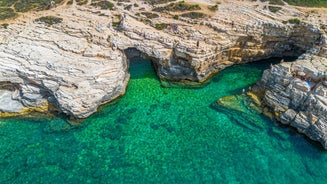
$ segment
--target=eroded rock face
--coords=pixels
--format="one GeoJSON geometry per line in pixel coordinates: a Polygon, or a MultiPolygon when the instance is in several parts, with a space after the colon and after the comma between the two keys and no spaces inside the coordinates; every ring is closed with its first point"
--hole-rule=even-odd
{"type": "MultiPolygon", "coordinates": [[[[0,29],[0,84],[9,82],[18,85],[14,91],[2,91],[3,99],[2,103],[11,102],[17,111],[21,106],[28,107],[38,107],[50,102],[65,114],[78,118],[84,118],[95,112],[98,106],[114,99],[124,94],[129,76],[125,50],[134,49],[151,58],[156,66],[157,72],[161,80],[186,83],[191,82],[202,83],[217,72],[231,65],[273,57],[297,55],[313,47],[317,41],[322,42],[318,54],[323,57],[327,57],[326,37],[318,25],[326,22],[314,24],[303,23],[297,24],[281,23],[295,16],[302,16],[300,11],[288,6],[278,13],[273,14],[264,8],[265,4],[247,2],[221,3],[217,12],[203,19],[194,20],[187,18],[174,19],[169,14],[163,13],[146,23],[139,12],[150,11],[152,7],[144,4],[128,12],[117,5],[115,11],[107,10],[100,10],[88,5],[82,6],[60,6],[50,11],[32,13],[10,24],[8,29],[0,29]],[[40,16],[55,15],[63,18],[63,22],[52,26],[47,26],[34,20],[40,16]],[[162,30],[156,30],[154,24],[165,22],[178,25],[177,31],[169,28],[162,30]],[[120,21],[119,27],[115,28],[111,25],[115,21],[120,21]],[[118,15],[125,15],[122,20],[117,20],[118,15]]],[[[293,100],[285,100],[283,108],[288,106],[301,104],[305,99],[305,95],[295,90],[307,91],[306,86],[300,82],[294,81],[292,85],[297,86],[296,90],[292,88],[294,94],[299,96],[293,100]]],[[[0,104],[0,112],[8,112],[8,108],[0,104]]],[[[319,88],[316,93],[324,93],[324,88],[319,88]]],[[[273,94],[266,98],[279,98],[273,94]]],[[[211,1],[203,6],[210,6],[211,1]]],[[[282,88],[282,84],[274,86],[282,88]]],[[[207,3],[202,0],[198,3],[207,3]]]]}
{"type": "Polygon", "coordinates": [[[265,71],[259,84],[261,86],[265,88],[265,93],[264,98],[265,104],[275,112],[276,118],[284,124],[288,124],[296,128],[300,132],[305,134],[314,140],[321,142],[326,149],[327,149],[327,87],[327,59],[322,57],[317,56],[310,54],[303,54],[297,61],[288,63],[283,63],[273,66],[268,70],[265,71]]]}
{"type": "Polygon", "coordinates": [[[119,51],[87,41],[83,31],[76,29],[74,34],[70,35],[62,32],[61,28],[50,28],[46,26],[33,23],[23,29],[18,25],[12,25],[12,29],[2,32],[9,39],[8,43],[0,45],[0,83],[10,82],[18,85],[16,91],[2,91],[2,102],[0,107],[0,111],[5,112],[19,111],[23,107],[37,107],[42,106],[49,101],[66,114],[78,118],[84,118],[95,112],[98,106],[104,103],[116,98],[124,93],[129,77],[125,56],[119,51]],[[12,105],[5,105],[6,102],[12,105]]]}

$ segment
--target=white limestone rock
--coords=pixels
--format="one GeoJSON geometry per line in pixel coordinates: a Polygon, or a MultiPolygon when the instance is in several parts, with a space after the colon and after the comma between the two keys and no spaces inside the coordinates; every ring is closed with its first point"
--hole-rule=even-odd
{"type": "Polygon", "coordinates": [[[21,111],[24,107],[22,103],[12,97],[15,95],[15,91],[4,90],[0,90],[0,112],[17,112],[21,111]]]}
{"type": "Polygon", "coordinates": [[[284,124],[289,124],[294,127],[300,132],[305,134],[314,140],[321,142],[323,146],[327,149],[327,133],[326,129],[327,125],[326,119],[327,115],[327,88],[325,84],[327,79],[326,76],[326,58],[322,58],[314,55],[303,54],[297,61],[290,63],[282,63],[272,67],[271,69],[265,71],[259,84],[266,90],[264,98],[266,102],[265,104],[280,115],[276,118],[284,124]],[[285,80],[290,84],[286,88],[278,87],[285,85],[285,80]],[[278,78],[284,76],[284,80],[278,78]]]}

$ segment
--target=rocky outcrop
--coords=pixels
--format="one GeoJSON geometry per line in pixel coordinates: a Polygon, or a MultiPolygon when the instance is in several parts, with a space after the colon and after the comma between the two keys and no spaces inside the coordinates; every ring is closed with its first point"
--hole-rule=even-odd
{"type": "Polygon", "coordinates": [[[258,85],[264,89],[264,104],[272,110],[276,117],[281,123],[289,125],[296,128],[300,132],[306,135],[312,139],[321,142],[323,146],[327,149],[327,67],[327,59],[325,58],[310,54],[303,54],[297,61],[288,63],[282,63],[273,66],[269,69],[264,71],[262,78],[258,85]]]}
{"type": "MultiPolygon", "coordinates": [[[[267,3],[235,2],[219,4],[219,10],[204,18],[196,20],[182,17],[177,21],[170,12],[161,12],[157,18],[145,20],[139,12],[151,11],[151,6],[142,3],[128,11],[116,4],[116,10],[100,10],[88,5],[82,6],[60,6],[50,11],[33,13],[25,15],[15,22],[10,24],[8,29],[0,29],[0,83],[9,83],[14,84],[15,88],[11,90],[3,89],[0,93],[2,97],[0,112],[18,111],[24,108],[44,106],[48,103],[52,104],[65,114],[78,118],[84,118],[95,112],[99,105],[111,101],[124,93],[129,78],[128,65],[126,57],[127,50],[134,49],[152,59],[156,67],[158,75],[161,80],[176,83],[182,82],[187,84],[202,83],[219,71],[234,64],[249,62],[272,57],[291,56],[297,56],[316,45],[316,42],[324,42],[318,53],[325,58],[327,50],[324,46],[325,42],[324,30],[320,26],[326,22],[308,23],[285,23],[291,18],[304,16],[297,9],[287,6],[277,13],[273,13],[264,8],[267,3]],[[51,26],[42,24],[34,19],[48,15],[54,15],[63,18],[63,22],[51,26]],[[178,25],[178,29],[173,29],[169,26],[163,30],[155,30],[155,25],[163,22],[173,25],[178,25]],[[120,21],[117,27],[113,27],[114,22],[120,21]],[[4,103],[12,104],[7,107],[4,103]]],[[[198,1],[204,6],[211,6],[210,2],[198,1]]]]}
{"type": "Polygon", "coordinates": [[[14,83],[16,87],[10,90],[6,89],[1,90],[0,112],[20,112],[26,107],[34,108],[43,106],[49,102],[53,104],[65,114],[78,118],[84,118],[95,112],[98,106],[122,95],[125,91],[129,76],[127,69],[127,64],[125,56],[118,50],[113,50],[109,47],[96,44],[89,42],[84,29],[71,29],[66,27],[67,33],[63,32],[62,27],[49,27],[35,23],[31,23],[25,27],[18,25],[11,25],[10,30],[2,30],[1,35],[7,39],[7,42],[0,45],[0,83],[14,83]],[[75,31],[71,35],[70,31],[75,31]]]}

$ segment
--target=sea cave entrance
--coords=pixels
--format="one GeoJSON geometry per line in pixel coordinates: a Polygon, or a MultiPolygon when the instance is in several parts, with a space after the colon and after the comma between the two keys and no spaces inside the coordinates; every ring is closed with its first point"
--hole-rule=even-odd
{"type": "Polygon", "coordinates": [[[156,74],[156,66],[155,62],[152,58],[135,48],[129,48],[124,50],[127,59],[128,69],[130,73],[130,77],[131,79],[148,78],[154,78],[159,81],[159,79],[156,74]]]}

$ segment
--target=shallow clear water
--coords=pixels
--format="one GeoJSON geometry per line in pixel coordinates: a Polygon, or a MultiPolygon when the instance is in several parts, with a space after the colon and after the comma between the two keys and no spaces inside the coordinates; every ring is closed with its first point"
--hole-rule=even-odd
{"type": "Polygon", "coordinates": [[[198,89],[162,88],[149,62],[144,60],[135,60],[130,63],[131,79],[125,96],[118,100],[114,104],[105,106],[97,113],[86,120],[82,126],[72,129],[63,119],[57,118],[49,119],[45,118],[35,119],[0,119],[0,183],[324,183],[327,175],[327,154],[318,143],[311,142],[290,128],[281,127],[267,118],[257,114],[246,114],[230,111],[218,111],[210,107],[218,98],[228,95],[240,93],[242,88],[246,88],[257,81],[261,76],[263,70],[269,66],[269,62],[248,64],[229,68],[216,75],[208,86],[198,89]]]}

